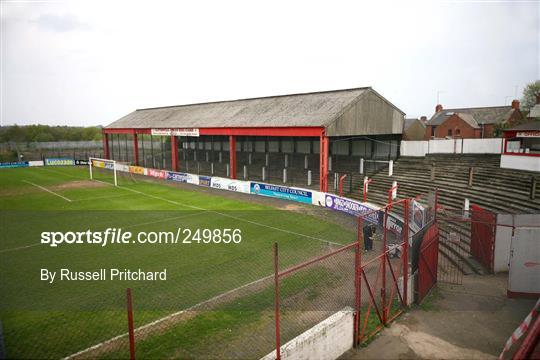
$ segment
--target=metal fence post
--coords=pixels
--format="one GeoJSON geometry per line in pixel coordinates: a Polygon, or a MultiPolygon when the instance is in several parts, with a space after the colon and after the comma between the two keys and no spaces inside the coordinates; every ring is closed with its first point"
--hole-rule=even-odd
{"type": "Polygon", "coordinates": [[[130,347],[130,359],[133,360],[135,359],[135,344],[134,329],[133,314],[132,297],[131,288],[127,288],[126,291],[127,310],[128,320],[129,343],[130,347]]]}
{"type": "Polygon", "coordinates": [[[357,243],[355,249],[355,308],[354,335],[354,344],[355,348],[358,345],[359,341],[360,319],[361,315],[361,259],[363,236],[363,220],[361,216],[358,217],[357,232],[357,243]]]}
{"type": "Polygon", "coordinates": [[[307,175],[307,185],[310,186],[312,185],[312,174],[311,170],[308,170],[307,175]]]}
{"type": "Polygon", "coordinates": [[[274,245],[274,275],[275,297],[275,332],[276,354],[276,359],[279,360],[281,359],[280,348],[280,300],[279,277],[279,263],[278,250],[278,246],[277,241],[274,245]]]}
{"type": "Polygon", "coordinates": [[[408,262],[409,256],[408,257],[409,243],[409,203],[410,199],[406,199],[404,205],[404,228],[403,232],[404,236],[403,257],[403,276],[404,280],[403,287],[403,300],[406,306],[408,306],[408,288],[409,266],[408,262]]]}
{"type": "Polygon", "coordinates": [[[383,325],[387,325],[387,315],[386,292],[386,274],[387,248],[387,228],[388,210],[388,206],[385,208],[383,226],[383,236],[382,253],[381,260],[382,270],[381,268],[382,274],[382,282],[381,295],[382,311],[382,315],[383,325]]]}

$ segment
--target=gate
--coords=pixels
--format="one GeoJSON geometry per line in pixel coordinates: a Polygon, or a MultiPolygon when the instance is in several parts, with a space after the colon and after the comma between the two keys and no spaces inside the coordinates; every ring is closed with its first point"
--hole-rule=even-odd
{"type": "Polygon", "coordinates": [[[421,303],[425,297],[437,282],[439,243],[439,234],[438,223],[434,222],[426,231],[423,236],[422,243],[420,247],[418,266],[418,278],[416,284],[416,289],[418,296],[418,303],[421,303]]]}
{"type": "Polygon", "coordinates": [[[471,207],[471,255],[481,263],[489,272],[493,272],[494,250],[494,246],[496,226],[496,214],[473,204],[471,207]]]}

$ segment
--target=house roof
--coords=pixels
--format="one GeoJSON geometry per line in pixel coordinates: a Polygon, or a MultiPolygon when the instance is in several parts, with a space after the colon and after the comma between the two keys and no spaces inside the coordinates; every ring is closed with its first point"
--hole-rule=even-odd
{"type": "Polygon", "coordinates": [[[480,127],[478,123],[472,114],[468,113],[465,113],[459,112],[455,114],[458,116],[469,125],[473,128],[478,128],[480,127]]]}
{"type": "MultiPolygon", "coordinates": [[[[369,92],[377,93],[369,87],[327,91],[264,97],[173,106],[143,109],[139,109],[110,124],[105,128],[220,128],[243,127],[323,127],[330,124],[360,98],[369,92]]],[[[384,100],[400,112],[404,113],[386,100],[384,100]]]]}
{"type": "Polygon", "coordinates": [[[533,118],[540,117],[540,104],[536,104],[535,106],[530,109],[529,117],[533,118]]]}
{"type": "Polygon", "coordinates": [[[540,121],[532,121],[532,122],[521,124],[511,128],[503,130],[506,131],[535,131],[540,130],[540,121]]]}
{"type": "Polygon", "coordinates": [[[410,126],[416,122],[421,123],[419,124],[425,128],[426,124],[425,126],[424,122],[419,119],[415,118],[407,118],[405,119],[404,120],[404,130],[407,130],[410,126]]]}
{"type": "MultiPolygon", "coordinates": [[[[514,110],[511,106],[498,106],[494,107],[487,107],[465,108],[444,109],[441,111],[435,113],[428,122],[427,125],[439,125],[455,113],[470,115],[476,123],[476,127],[483,123],[486,124],[496,124],[508,120],[512,114],[514,110]]],[[[466,121],[462,116],[460,115],[461,118],[466,121]]]]}

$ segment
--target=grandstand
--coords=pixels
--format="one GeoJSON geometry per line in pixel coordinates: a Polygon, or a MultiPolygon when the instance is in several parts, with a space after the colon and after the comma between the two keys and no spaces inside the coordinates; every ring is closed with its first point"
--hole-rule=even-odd
{"type": "MultiPolygon", "coordinates": [[[[359,169],[360,159],[386,161],[397,158],[405,114],[370,87],[361,88],[185,105],[136,110],[104,128],[104,147],[105,157],[112,159],[152,168],[253,180],[278,181],[290,185],[305,185],[326,191],[333,180],[332,172],[352,172],[359,169]]],[[[382,163],[366,162],[366,170],[376,168],[382,163]]]]}

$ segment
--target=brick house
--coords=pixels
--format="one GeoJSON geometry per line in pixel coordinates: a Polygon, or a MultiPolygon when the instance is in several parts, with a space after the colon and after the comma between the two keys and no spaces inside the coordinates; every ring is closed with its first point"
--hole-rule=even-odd
{"type": "Polygon", "coordinates": [[[520,110],[518,100],[513,100],[511,106],[482,107],[470,108],[443,109],[442,105],[437,105],[435,113],[427,123],[424,139],[441,138],[490,138],[494,137],[495,128],[497,124],[507,124],[510,126],[516,125],[523,120],[523,115],[520,110]]]}

